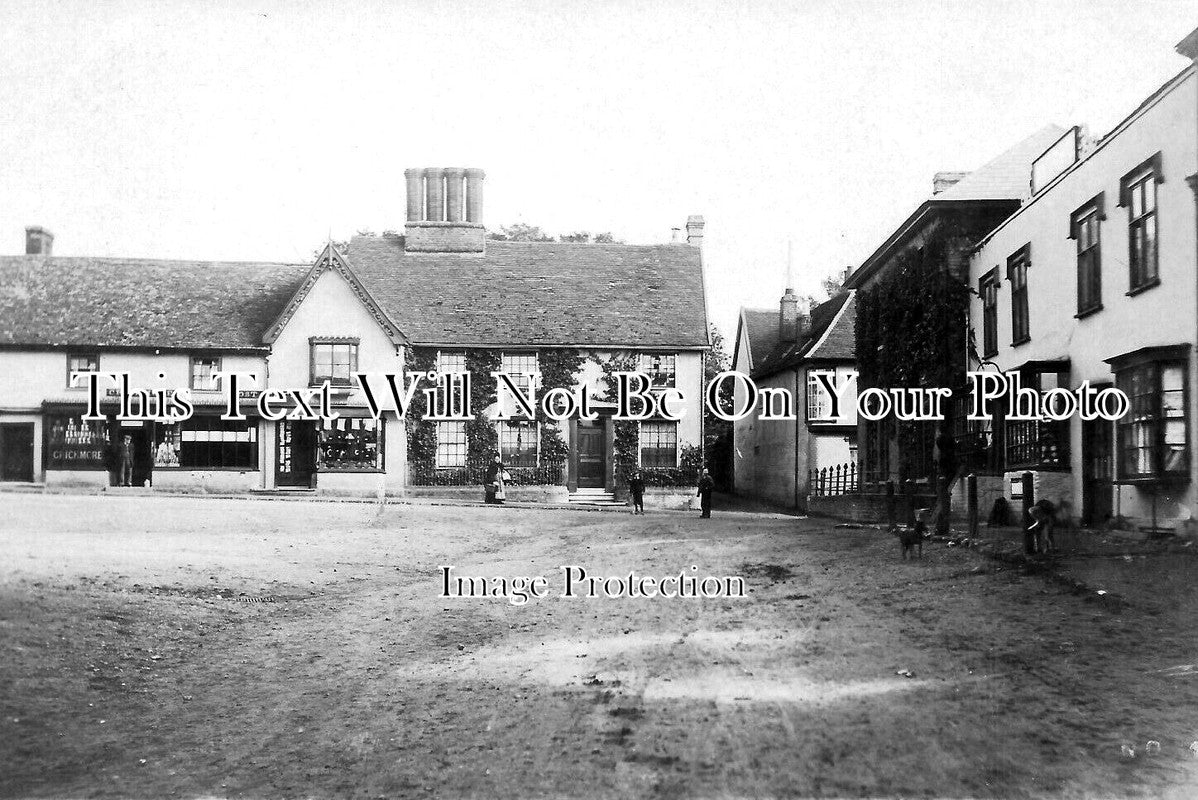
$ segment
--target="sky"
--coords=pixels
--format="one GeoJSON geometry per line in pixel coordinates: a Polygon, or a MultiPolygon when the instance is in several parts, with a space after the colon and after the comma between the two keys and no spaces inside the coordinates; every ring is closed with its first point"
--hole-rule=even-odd
{"type": "Polygon", "coordinates": [[[711,318],[731,340],[740,306],[775,307],[787,280],[787,240],[793,242],[793,279],[800,293],[817,293],[821,278],[862,262],[930,193],[935,171],[972,170],[1046,124],[1087,124],[1091,134],[1105,133],[1186,63],[1172,48],[1198,24],[1191,0],[987,2],[632,2],[200,2],[7,2],[0,17],[0,253],[23,253],[25,225],[42,225],[55,232],[55,254],[306,262],[327,239],[403,227],[404,168],[459,165],[487,170],[484,221],[492,228],[521,221],[553,232],[609,231],[629,243],[662,243],[694,213],[706,217],[704,257],[711,318]]]}

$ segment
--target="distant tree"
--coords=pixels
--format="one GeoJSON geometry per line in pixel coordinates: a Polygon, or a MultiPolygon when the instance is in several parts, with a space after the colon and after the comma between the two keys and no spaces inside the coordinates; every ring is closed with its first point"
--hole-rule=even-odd
{"type": "MultiPolygon", "coordinates": [[[[500,241],[543,242],[555,241],[555,239],[540,227],[523,223],[515,223],[499,229],[488,234],[490,239],[500,241]]],[[[576,231],[571,233],[559,235],[556,241],[578,243],[615,244],[623,244],[623,240],[617,240],[611,232],[592,233],[587,231],[576,231]]]]}
{"type": "Polygon", "coordinates": [[[499,231],[489,232],[489,239],[501,241],[536,242],[546,242],[553,241],[553,237],[546,234],[540,227],[521,223],[516,223],[501,227],[499,231]]]}

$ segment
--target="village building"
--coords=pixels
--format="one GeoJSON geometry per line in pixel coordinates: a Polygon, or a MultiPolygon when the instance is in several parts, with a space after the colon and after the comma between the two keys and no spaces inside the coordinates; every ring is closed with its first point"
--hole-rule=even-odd
{"type": "Polygon", "coordinates": [[[691,482],[701,461],[703,374],[709,339],[701,253],[704,219],[691,216],[685,243],[650,245],[494,241],[482,223],[483,171],[474,169],[407,169],[407,211],[404,233],[355,237],[344,249],[328,244],[313,264],[196,262],[53,256],[53,237],[42,228],[27,228],[26,255],[0,258],[0,482],[107,487],[118,481],[112,453],[129,436],[135,453],[132,484],[157,489],[228,491],[412,492],[421,487],[460,487],[473,493],[496,452],[512,474],[513,492],[537,497],[579,495],[610,499],[632,469],[642,468],[656,487],[691,482]],[[532,417],[500,419],[492,371],[540,373],[540,390],[586,387],[597,418],[556,422],[537,411],[532,417]],[[134,389],[188,389],[195,412],[189,419],[118,420],[118,387],[104,382],[103,421],[83,420],[88,392],[72,373],[127,373],[134,389]],[[403,379],[412,372],[472,373],[470,420],[430,422],[422,388],[406,418],[399,419],[383,374],[403,379]],[[614,421],[611,372],[632,370],[648,374],[654,393],[677,387],[686,399],[681,420],[614,421]],[[307,391],[327,384],[336,420],[263,419],[251,398],[266,389],[307,391]],[[224,388],[216,373],[243,373],[244,419],[225,419],[224,388]],[[379,375],[373,394],[385,409],[377,419],[355,375],[379,375]]]}
{"type": "MultiPolygon", "coordinates": [[[[855,481],[857,456],[856,373],[854,362],[855,292],[845,291],[811,309],[802,308],[799,297],[789,287],[781,298],[778,310],[741,309],[733,354],[733,370],[749,376],[758,391],[765,390],[748,415],[733,422],[733,468],[735,492],[773,503],[806,510],[813,494],[820,495],[836,481],[842,489],[855,481]],[[821,375],[843,389],[839,397],[838,413],[834,415],[832,399],[820,379],[821,375]],[[789,410],[785,400],[768,396],[777,389],[779,398],[790,398],[789,410]]],[[[734,410],[747,408],[751,389],[740,380],[734,387],[734,410]]]]}
{"type": "Polygon", "coordinates": [[[836,513],[877,517],[888,485],[921,498],[916,502],[933,505],[940,476],[951,483],[959,473],[940,456],[949,439],[956,443],[955,462],[972,464],[978,456],[970,452],[970,433],[964,421],[968,340],[966,284],[969,254],[975,244],[1018,209],[1029,196],[1028,178],[1033,161],[1065,132],[1059,126],[1046,126],[972,172],[941,172],[934,175],[932,192],[846,280],[845,287],[856,290],[856,335],[860,391],[874,386],[885,391],[936,386],[953,390],[954,396],[946,406],[944,421],[898,421],[893,413],[875,421],[858,415],[859,468],[857,489],[836,513]]]}
{"type": "MultiPolygon", "coordinates": [[[[1148,528],[1172,529],[1193,519],[1198,508],[1198,467],[1193,456],[1198,372],[1195,362],[1198,297],[1195,197],[1198,186],[1198,76],[1192,63],[1152,94],[1105,136],[1091,141],[1077,127],[1063,133],[1028,173],[1034,193],[1022,206],[983,238],[969,259],[970,314],[978,348],[970,367],[1020,376],[1022,386],[1044,394],[1058,388],[1076,392],[1085,384],[1117,387],[1130,398],[1130,410],[1120,419],[1008,420],[1009,405],[997,403],[994,419],[981,424],[974,434],[989,454],[990,469],[981,472],[990,494],[1022,500],[1023,474],[1032,474],[1035,499],[1052,500],[1063,517],[1098,526],[1117,521],[1148,528]]],[[[1190,60],[1198,56],[1198,30],[1177,47],[1190,60]]]]}

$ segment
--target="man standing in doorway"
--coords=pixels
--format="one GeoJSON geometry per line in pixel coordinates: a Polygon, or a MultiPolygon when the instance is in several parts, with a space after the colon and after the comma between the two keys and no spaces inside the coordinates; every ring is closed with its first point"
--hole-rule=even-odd
{"type": "Polygon", "coordinates": [[[134,456],[132,438],[130,435],[124,435],[120,447],[119,453],[120,475],[120,486],[131,486],[133,469],[134,456]]]}
{"type": "Polygon", "coordinates": [[[714,488],[714,481],[711,477],[708,470],[704,469],[698,483],[698,490],[696,495],[700,497],[701,511],[701,518],[711,518],[712,493],[714,488]]]}

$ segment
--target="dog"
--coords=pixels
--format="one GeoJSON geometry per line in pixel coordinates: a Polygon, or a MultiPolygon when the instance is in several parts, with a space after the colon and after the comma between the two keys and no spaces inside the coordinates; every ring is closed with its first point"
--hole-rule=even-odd
{"type": "Polygon", "coordinates": [[[914,558],[916,553],[921,560],[923,541],[927,534],[927,521],[932,509],[917,509],[916,514],[916,520],[913,526],[900,528],[897,532],[901,546],[901,555],[903,559],[914,558]]]}

